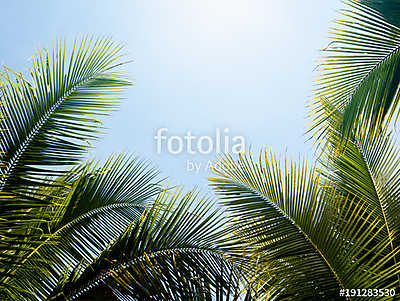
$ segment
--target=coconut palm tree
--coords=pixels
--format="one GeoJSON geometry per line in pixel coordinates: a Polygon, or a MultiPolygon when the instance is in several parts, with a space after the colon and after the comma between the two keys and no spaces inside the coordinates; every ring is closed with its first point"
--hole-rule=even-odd
{"type": "MultiPolygon", "coordinates": [[[[226,154],[220,158],[211,184],[230,213],[230,225],[234,230],[230,241],[226,246],[237,251],[231,253],[232,258],[241,260],[240,266],[251,276],[255,278],[260,296],[274,300],[329,300],[352,299],[351,293],[339,296],[340,289],[372,289],[364,298],[375,300],[379,289],[390,291],[400,287],[399,245],[400,215],[400,155],[395,136],[399,112],[400,48],[400,7],[397,1],[351,1],[346,1],[346,6],[331,33],[332,41],[324,50],[318,66],[319,73],[314,97],[310,107],[311,122],[309,130],[317,147],[317,162],[312,166],[304,160],[294,162],[286,157],[281,159],[275,153],[264,150],[255,160],[251,154],[241,154],[238,159],[226,154]]],[[[387,294],[380,299],[393,300],[393,296],[387,294]]]]}
{"type": "Polygon", "coordinates": [[[0,237],[0,300],[168,300],[197,299],[236,300],[241,296],[236,267],[224,257],[218,243],[224,236],[223,226],[224,218],[221,212],[213,207],[212,202],[199,196],[196,192],[183,193],[181,189],[162,189],[158,173],[149,163],[128,155],[113,155],[103,164],[93,161],[85,162],[85,156],[92,140],[97,139],[102,126],[98,116],[106,115],[118,106],[118,96],[124,88],[133,84],[119,70],[124,63],[121,46],[107,39],[94,40],[85,38],[80,42],[76,41],[69,52],[65,42],[57,42],[50,51],[39,49],[27,76],[4,67],[0,87],[2,104],[1,108],[0,237]]]}

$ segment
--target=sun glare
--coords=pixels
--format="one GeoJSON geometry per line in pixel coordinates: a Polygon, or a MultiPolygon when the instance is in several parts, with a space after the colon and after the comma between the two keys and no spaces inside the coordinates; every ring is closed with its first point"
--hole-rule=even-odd
{"type": "Polygon", "coordinates": [[[289,22],[287,10],[285,8],[285,3],[268,1],[250,0],[246,1],[232,0],[206,0],[191,4],[191,14],[195,19],[192,24],[195,26],[203,26],[207,27],[209,32],[224,32],[227,34],[238,32],[264,32],[273,38],[278,36],[287,31],[289,22]]]}

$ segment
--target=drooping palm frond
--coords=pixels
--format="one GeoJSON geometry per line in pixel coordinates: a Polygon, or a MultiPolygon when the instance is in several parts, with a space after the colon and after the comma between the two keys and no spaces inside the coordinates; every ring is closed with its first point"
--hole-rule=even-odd
{"type": "Polygon", "coordinates": [[[330,129],[327,138],[326,147],[319,161],[325,166],[324,171],[329,178],[339,187],[344,191],[358,198],[368,206],[374,216],[380,219],[387,229],[387,236],[393,231],[400,231],[400,193],[399,189],[400,177],[400,152],[394,140],[391,132],[383,131],[376,135],[370,135],[367,129],[363,128],[360,123],[350,139],[346,144],[342,144],[343,137],[341,132],[335,129],[335,125],[330,129]]]}
{"type": "MultiPolygon", "coordinates": [[[[39,51],[33,61],[33,66],[30,70],[30,80],[6,67],[1,75],[0,86],[1,105],[0,110],[0,230],[0,265],[17,265],[22,255],[33,251],[41,241],[42,235],[36,236],[30,230],[38,228],[38,224],[45,224],[57,218],[46,207],[60,205],[56,197],[50,198],[42,193],[45,187],[50,185],[62,187],[66,184],[55,181],[53,177],[62,175],[65,166],[77,164],[84,155],[89,145],[89,141],[96,138],[102,124],[96,118],[117,106],[118,102],[116,98],[123,88],[132,84],[122,75],[112,70],[121,64],[121,46],[107,39],[90,40],[85,38],[80,42],[75,41],[73,49],[68,53],[65,43],[57,43],[50,52],[45,49],[39,51]]],[[[2,276],[5,271],[1,269],[2,276]]]]}
{"type": "Polygon", "coordinates": [[[240,155],[238,161],[228,155],[222,157],[217,164],[215,171],[218,177],[211,179],[211,184],[230,213],[231,223],[237,230],[232,241],[232,247],[246,254],[249,262],[243,267],[260,266],[257,276],[262,291],[272,299],[287,297],[296,300],[339,300],[338,289],[357,287],[369,288],[388,287],[396,287],[397,283],[394,277],[400,272],[400,265],[392,263],[394,258],[399,252],[399,248],[391,249],[393,234],[389,237],[381,234],[386,230],[364,205],[364,203],[336,191],[334,186],[321,180],[320,172],[303,161],[296,163],[283,159],[283,167],[280,159],[274,154],[266,151],[261,153],[258,160],[254,161],[250,155],[240,155]],[[370,243],[383,236],[379,244],[370,243]]]}
{"type": "MultiPolygon", "coordinates": [[[[386,229],[370,243],[377,244],[391,236],[393,232],[399,233],[400,225],[399,213],[400,214],[399,190],[398,186],[400,182],[400,152],[394,140],[392,132],[384,129],[377,133],[373,133],[368,125],[368,120],[362,120],[356,124],[350,137],[344,137],[338,124],[341,120],[339,111],[330,115],[325,144],[319,160],[323,167],[323,173],[328,179],[334,182],[336,187],[347,195],[358,200],[377,221],[381,225],[386,229]]],[[[397,234],[390,244],[389,252],[395,250],[400,244],[399,238],[397,234]]],[[[399,256],[395,256],[390,264],[396,265],[400,260],[399,256]]],[[[400,275],[396,275],[397,280],[400,286],[400,275]]],[[[362,227],[362,223],[353,227],[362,227]]],[[[354,210],[350,206],[347,210],[354,210]]]]}
{"type": "Polygon", "coordinates": [[[224,219],[219,209],[213,209],[213,204],[206,199],[198,199],[198,193],[192,192],[181,196],[182,190],[178,189],[173,191],[163,191],[154,203],[142,216],[132,223],[121,237],[98,257],[96,261],[85,269],[82,274],[64,282],[54,294],[54,298],[71,300],[82,299],[93,299],[97,296],[107,296],[111,300],[179,300],[237,300],[241,297],[237,273],[233,264],[224,259],[222,251],[218,248],[218,243],[222,241],[225,234],[223,226],[224,219]]]}
{"type": "Polygon", "coordinates": [[[379,13],[367,6],[357,1],[350,0],[345,2],[348,8],[341,11],[342,18],[335,20],[336,27],[332,29],[332,42],[323,50],[324,54],[321,58],[318,66],[319,74],[313,102],[311,106],[311,131],[317,139],[325,136],[330,116],[334,111],[339,111],[342,118],[338,125],[345,138],[349,138],[356,124],[361,121],[368,121],[371,132],[379,133],[381,129],[386,127],[392,122],[397,120],[399,112],[398,100],[399,96],[398,90],[400,77],[400,28],[387,22],[379,13]],[[326,110],[326,103],[328,103],[332,110],[326,110]]]}
{"type": "MultiPolygon", "coordinates": [[[[56,211],[51,215],[59,217],[46,225],[39,224],[37,231],[42,234],[42,239],[36,248],[32,251],[21,254],[22,260],[16,264],[8,266],[8,277],[2,278],[2,283],[6,286],[16,287],[3,293],[8,299],[41,300],[45,299],[57,285],[61,278],[69,275],[77,264],[81,264],[82,268],[93,262],[95,258],[129,226],[132,221],[140,217],[148,201],[157,195],[160,190],[159,183],[156,179],[157,173],[149,164],[134,157],[123,155],[110,157],[102,167],[92,161],[82,167],[74,169],[63,181],[72,183],[66,194],[62,193],[57,196],[57,200],[62,206],[48,206],[48,211],[56,211]]],[[[50,198],[57,194],[52,193],[50,198]]]]}
{"type": "Polygon", "coordinates": [[[1,171],[1,191],[11,191],[25,183],[29,184],[36,181],[38,175],[40,183],[46,171],[50,176],[56,172],[48,166],[62,166],[74,164],[80,159],[87,149],[88,141],[96,138],[100,122],[96,119],[96,115],[103,115],[117,105],[116,97],[124,87],[131,84],[123,75],[111,71],[116,67],[120,65],[121,47],[106,39],[96,40],[83,39],[79,45],[76,41],[68,60],[65,43],[57,43],[50,54],[47,50],[39,50],[37,57],[33,59],[33,66],[31,70],[31,81],[26,80],[21,73],[16,73],[5,67],[0,87],[3,105],[1,111],[3,118],[1,124],[2,131],[1,150],[3,167],[1,171]]]}

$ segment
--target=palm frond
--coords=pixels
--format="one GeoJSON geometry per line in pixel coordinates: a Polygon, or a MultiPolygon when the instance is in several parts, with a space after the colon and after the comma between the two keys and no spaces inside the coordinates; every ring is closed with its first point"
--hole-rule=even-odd
{"type": "Polygon", "coordinates": [[[390,23],[395,25],[400,26],[400,3],[396,0],[359,0],[359,2],[372,8],[377,11],[390,23]]]}
{"type": "Polygon", "coordinates": [[[29,300],[35,297],[42,299],[46,298],[54,288],[64,274],[70,275],[77,264],[81,264],[82,268],[93,262],[95,258],[129,226],[132,221],[140,217],[148,201],[157,195],[160,190],[159,182],[156,178],[158,173],[145,162],[131,156],[123,155],[111,156],[102,167],[92,161],[80,168],[76,168],[63,181],[72,183],[66,194],[60,194],[57,201],[64,206],[49,207],[48,211],[54,211],[53,216],[58,216],[58,219],[45,225],[39,224],[38,231],[43,234],[40,243],[33,251],[28,251],[19,255],[22,259],[18,264],[10,265],[8,275],[2,279],[2,283],[13,285],[20,289],[8,293],[18,295],[22,289],[27,292],[22,298],[29,300]]]}
{"type": "Polygon", "coordinates": [[[42,196],[34,194],[38,185],[48,185],[53,182],[48,177],[61,174],[60,167],[77,163],[85,154],[89,141],[96,138],[101,124],[96,116],[105,114],[109,110],[115,108],[117,103],[116,98],[123,88],[131,84],[123,75],[111,70],[120,65],[121,47],[108,39],[90,40],[85,38],[79,43],[75,41],[73,49],[68,56],[65,43],[56,43],[51,52],[45,50],[39,50],[30,70],[31,80],[25,79],[21,73],[16,73],[5,66],[0,83],[0,94],[2,102],[0,109],[1,120],[0,125],[1,130],[0,149],[1,154],[0,189],[5,198],[12,198],[11,203],[8,199],[1,202],[7,210],[2,211],[1,220],[6,222],[1,228],[1,234],[5,236],[9,228],[15,228],[19,224],[24,228],[29,218],[35,219],[35,208],[45,205],[42,196]],[[9,227],[9,222],[13,223],[13,227],[9,227]]]}
{"type": "Polygon", "coordinates": [[[121,65],[121,46],[107,39],[92,40],[85,38],[80,42],[76,41],[71,51],[67,51],[65,42],[57,42],[51,51],[41,48],[33,59],[33,66],[30,70],[30,80],[6,67],[1,75],[0,86],[1,105],[0,110],[0,232],[2,239],[0,243],[0,265],[13,265],[19,262],[21,254],[29,253],[42,243],[43,233],[35,235],[38,231],[32,234],[32,229],[38,229],[59,217],[53,215],[57,210],[51,211],[47,210],[48,205],[53,208],[62,205],[57,199],[58,195],[50,197],[42,191],[59,193],[62,188],[67,188],[65,183],[55,180],[55,176],[65,175],[66,166],[77,164],[87,151],[90,141],[96,138],[101,127],[101,123],[97,116],[106,114],[118,104],[117,96],[124,88],[131,84],[124,75],[112,70],[121,65]],[[53,191],[49,186],[58,187],[53,191]]]}
{"type": "Polygon", "coordinates": [[[97,138],[100,123],[95,117],[103,114],[116,107],[117,102],[115,97],[127,86],[131,84],[122,74],[111,72],[114,68],[122,64],[119,60],[122,47],[107,39],[93,40],[83,39],[81,43],[75,41],[69,61],[66,57],[66,48],[65,43],[57,43],[50,54],[46,49],[39,51],[37,57],[33,59],[33,67],[30,71],[31,75],[31,81],[26,80],[21,73],[15,73],[6,67],[0,86],[3,104],[1,108],[2,119],[1,160],[3,164],[1,187],[2,191],[13,190],[13,182],[18,188],[23,183],[34,183],[38,176],[41,180],[46,171],[51,175],[55,174],[56,170],[43,168],[76,164],[87,149],[88,141],[97,138]]]}
{"type": "Polygon", "coordinates": [[[181,196],[182,190],[178,189],[173,191],[163,191],[153,205],[137,220],[131,224],[123,235],[108,249],[74,281],[66,281],[59,291],[54,293],[58,298],[65,297],[72,299],[79,298],[89,298],[101,294],[110,294],[119,300],[212,300],[237,300],[241,296],[235,268],[230,262],[225,260],[221,251],[217,245],[223,238],[225,233],[222,227],[224,219],[220,211],[212,208],[212,204],[206,199],[198,199],[198,193],[192,192],[181,196]]]}
{"type": "Polygon", "coordinates": [[[336,26],[331,33],[332,42],[323,51],[325,55],[321,57],[318,67],[319,74],[313,102],[311,106],[311,126],[310,130],[316,138],[320,139],[325,136],[330,116],[334,111],[339,111],[342,118],[339,124],[340,130],[347,139],[351,136],[352,131],[359,121],[368,121],[371,132],[379,133],[381,129],[386,127],[397,120],[399,111],[398,101],[399,97],[398,91],[400,75],[400,28],[389,23],[377,12],[369,7],[357,1],[350,0],[345,2],[348,8],[341,10],[341,18],[335,21],[336,26]],[[332,110],[325,109],[328,102],[332,110]]]}
{"type": "Polygon", "coordinates": [[[399,264],[391,264],[399,249],[390,250],[393,236],[382,239],[379,245],[370,243],[386,230],[362,203],[339,192],[329,182],[323,181],[320,172],[314,167],[309,167],[305,161],[293,162],[286,159],[282,160],[271,152],[261,152],[258,160],[254,161],[251,155],[240,155],[237,161],[230,155],[223,156],[217,163],[215,171],[218,177],[211,179],[211,184],[220,198],[222,204],[228,208],[232,224],[236,229],[230,247],[236,249],[238,259],[245,253],[248,262],[241,266],[245,268],[260,266],[257,277],[264,294],[274,299],[289,296],[298,300],[303,299],[307,300],[323,298],[339,300],[338,292],[340,288],[361,287],[395,287],[397,283],[393,277],[399,273],[399,264]]]}
{"type": "Polygon", "coordinates": [[[328,142],[320,160],[324,167],[327,177],[335,182],[336,186],[341,188],[344,191],[358,198],[368,206],[375,217],[380,219],[387,229],[386,237],[392,232],[400,230],[400,222],[399,218],[400,212],[399,192],[400,174],[400,152],[393,138],[393,134],[389,132],[384,131],[377,135],[371,135],[371,138],[366,138],[364,134],[368,135],[368,131],[364,129],[360,128],[352,136],[343,147],[342,142],[343,137],[341,133],[332,129],[328,137],[328,142]]]}
{"type": "MultiPolygon", "coordinates": [[[[372,243],[377,244],[391,236],[393,231],[398,233],[400,225],[399,220],[400,207],[398,186],[400,179],[400,154],[392,133],[385,129],[377,133],[371,133],[368,121],[358,122],[353,131],[351,137],[345,138],[337,125],[339,120],[340,112],[331,115],[327,138],[319,160],[324,168],[323,174],[336,184],[334,185],[345,194],[357,199],[366,209],[385,229],[372,243]]],[[[386,251],[394,251],[400,244],[399,238],[397,234],[386,251]]],[[[394,256],[391,264],[397,264],[400,257],[394,256]]],[[[400,276],[397,274],[397,278],[400,284],[400,276]]],[[[363,227],[361,225],[355,225],[355,227],[363,227]]],[[[354,210],[350,206],[349,210],[354,210]]]]}

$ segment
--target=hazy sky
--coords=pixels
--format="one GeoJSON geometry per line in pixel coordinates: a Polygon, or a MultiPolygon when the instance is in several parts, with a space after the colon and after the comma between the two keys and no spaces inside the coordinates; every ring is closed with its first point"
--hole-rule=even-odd
{"type": "Polygon", "coordinates": [[[3,41],[0,45],[1,62],[14,69],[23,70],[30,66],[29,57],[33,56],[36,45],[49,46],[54,38],[66,38],[70,40],[88,34],[96,36],[111,36],[114,40],[123,42],[129,55],[134,61],[125,68],[137,84],[127,91],[121,110],[105,121],[108,131],[89,156],[103,158],[114,152],[131,152],[152,161],[172,183],[205,187],[205,178],[211,174],[204,171],[206,164],[216,156],[214,152],[208,155],[186,153],[186,146],[180,154],[170,154],[167,150],[168,139],[162,140],[162,154],[157,153],[156,129],[167,128],[166,137],[179,136],[182,140],[188,131],[194,136],[211,136],[215,145],[215,130],[229,129],[228,140],[240,135],[245,138],[246,146],[256,152],[267,145],[278,152],[286,151],[294,157],[303,156],[311,153],[311,144],[305,144],[306,105],[311,95],[314,70],[320,49],[327,45],[328,30],[337,9],[344,5],[338,0],[240,0],[212,0],[78,1],[43,1],[2,1],[0,25],[3,41]],[[187,161],[201,165],[201,172],[187,171],[187,161]]]}

